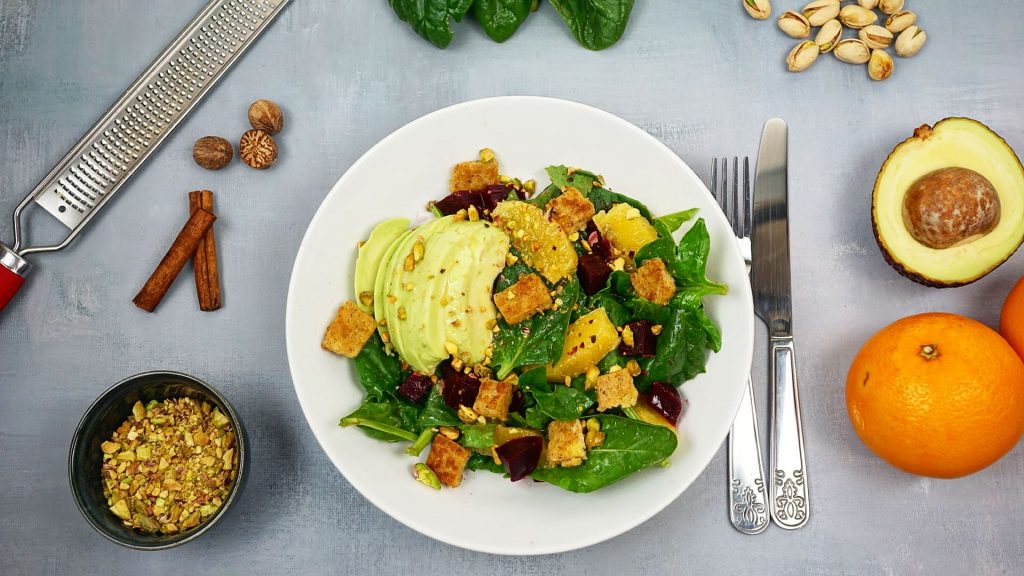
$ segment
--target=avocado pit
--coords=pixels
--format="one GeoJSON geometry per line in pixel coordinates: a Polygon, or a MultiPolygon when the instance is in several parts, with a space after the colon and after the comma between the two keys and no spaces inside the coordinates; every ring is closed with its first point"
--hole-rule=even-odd
{"type": "Polygon", "coordinates": [[[909,232],[919,243],[934,249],[943,249],[972,241],[992,231],[999,223],[1001,212],[1000,198],[995,188],[989,180],[977,172],[966,168],[952,167],[937,170],[925,175],[913,183],[907,191],[903,203],[903,220],[909,232]]]}

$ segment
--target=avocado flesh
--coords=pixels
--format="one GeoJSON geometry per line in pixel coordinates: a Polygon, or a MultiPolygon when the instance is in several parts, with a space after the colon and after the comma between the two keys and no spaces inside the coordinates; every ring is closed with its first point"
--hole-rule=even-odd
{"type": "Polygon", "coordinates": [[[377,276],[374,304],[375,319],[387,322],[380,330],[387,333],[390,344],[403,360],[419,373],[432,374],[439,363],[450,357],[446,344],[454,344],[458,349],[458,357],[469,365],[484,361],[493,340],[493,333],[488,327],[497,316],[491,293],[495,278],[504,267],[509,248],[508,236],[488,222],[459,220],[451,216],[434,220],[399,237],[386,252],[377,276]],[[418,241],[424,244],[423,258],[410,270],[406,270],[406,259],[418,241]]]}
{"type": "Polygon", "coordinates": [[[879,173],[873,193],[872,218],[876,239],[887,261],[904,276],[923,284],[936,287],[960,286],[976,281],[996,268],[1012,255],[1024,240],[1024,168],[1011,148],[996,134],[979,122],[963,118],[951,118],[940,122],[930,129],[923,127],[911,138],[902,143],[892,152],[879,173]],[[999,223],[990,232],[966,242],[942,249],[930,248],[918,242],[906,227],[903,217],[903,203],[906,192],[918,179],[938,169],[960,167],[975,171],[989,180],[999,195],[1001,210],[999,223]]]}
{"type": "Polygon", "coordinates": [[[359,249],[356,263],[354,284],[357,306],[366,313],[373,313],[373,304],[366,305],[360,296],[365,292],[374,293],[377,274],[380,269],[381,263],[389,247],[407,231],[410,223],[408,219],[402,218],[396,218],[381,222],[371,232],[365,243],[359,249]]]}

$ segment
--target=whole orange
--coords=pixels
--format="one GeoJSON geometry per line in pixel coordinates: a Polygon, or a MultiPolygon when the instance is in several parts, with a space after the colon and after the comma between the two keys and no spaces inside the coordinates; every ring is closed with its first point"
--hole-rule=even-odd
{"type": "Polygon", "coordinates": [[[1024,278],[1021,278],[1010,292],[1003,306],[1000,321],[1000,332],[1015,350],[1020,357],[1024,359],[1024,278]]]}
{"type": "Polygon", "coordinates": [[[953,314],[931,313],[904,318],[879,331],[860,349],[851,366],[846,383],[846,403],[851,423],[862,440],[873,452],[893,466],[912,473],[939,478],[955,478],[976,472],[990,465],[1011,450],[1024,433],[1024,363],[1000,335],[979,322],[953,314]]]}

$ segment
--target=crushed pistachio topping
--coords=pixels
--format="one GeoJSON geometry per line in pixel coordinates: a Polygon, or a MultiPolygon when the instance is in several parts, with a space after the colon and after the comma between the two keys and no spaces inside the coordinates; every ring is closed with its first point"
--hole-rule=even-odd
{"type": "Polygon", "coordinates": [[[147,532],[176,533],[193,528],[217,512],[227,497],[236,478],[238,467],[235,433],[227,416],[208,403],[185,398],[134,404],[131,416],[114,431],[110,440],[102,443],[103,462],[101,468],[104,495],[111,511],[127,526],[147,532]]]}

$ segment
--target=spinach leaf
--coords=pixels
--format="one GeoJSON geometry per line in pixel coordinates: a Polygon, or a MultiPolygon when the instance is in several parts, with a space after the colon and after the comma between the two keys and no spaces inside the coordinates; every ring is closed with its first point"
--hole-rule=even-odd
{"type": "Polygon", "coordinates": [[[517,282],[521,277],[535,272],[536,271],[525,263],[521,253],[514,249],[510,249],[510,253],[517,258],[514,264],[506,266],[495,280],[494,293],[500,292],[508,288],[517,282]]]}
{"type": "Polygon", "coordinates": [[[550,0],[550,2],[560,14],[579,44],[590,50],[602,50],[616,43],[624,32],[634,3],[633,0],[550,0]]]}
{"type": "Polygon", "coordinates": [[[491,367],[495,369],[497,379],[503,379],[516,368],[526,365],[551,363],[557,360],[561,355],[572,309],[579,296],[579,284],[575,278],[565,284],[561,296],[563,303],[558,309],[547,311],[511,327],[503,320],[499,321],[499,331],[494,341],[491,367]]]}
{"type": "Polygon", "coordinates": [[[423,409],[418,416],[416,420],[415,427],[420,430],[428,428],[443,426],[456,426],[461,424],[455,411],[450,408],[445,402],[439,389],[436,385],[431,391],[423,409]]]}
{"type": "Polygon", "coordinates": [[[550,166],[545,169],[553,184],[559,191],[566,187],[572,187],[579,191],[583,196],[588,197],[595,184],[599,177],[593,173],[586,170],[576,169],[570,176],[568,167],[561,165],[558,166],[550,166]]]}
{"type": "Polygon", "coordinates": [[[587,459],[582,465],[571,468],[539,468],[530,476],[535,480],[543,481],[572,492],[587,493],[614,483],[637,471],[663,461],[675,451],[678,442],[675,431],[669,428],[611,415],[598,415],[605,438],[603,445],[589,449],[587,459]]]}
{"type": "MultiPolygon", "coordinates": [[[[654,222],[655,227],[659,228],[659,223],[665,227],[664,231],[668,231],[669,235],[679,229],[683,223],[689,220],[698,212],[697,208],[672,213],[656,218],[654,222]]],[[[663,231],[659,230],[661,234],[663,231]]]]}
{"type": "Polygon", "coordinates": [[[706,275],[707,262],[710,249],[710,239],[705,222],[702,218],[697,220],[693,226],[681,239],[678,248],[678,260],[676,264],[677,269],[674,274],[681,281],[683,290],[691,291],[695,290],[704,295],[724,295],[729,291],[725,285],[709,280],[706,275]]]}
{"type": "Polygon", "coordinates": [[[505,474],[504,466],[495,463],[492,457],[481,454],[475,453],[470,455],[469,461],[467,463],[467,469],[475,471],[480,470],[488,471],[499,474],[505,474]]]}
{"type": "Polygon", "coordinates": [[[355,425],[372,438],[390,442],[396,442],[402,440],[413,442],[417,441],[418,435],[413,431],[415,418],[414,411],[403,405],[396,400],[382,402],[370,400],[366,400],[356,411],[340,420],[339,425],[343,427],[355,425]]]}
{"type": "Polygon", "coordinates": [[[533,0],[475,0],[472,6],[473,14],[480,23],[486,34],[493,40],[497,42],[503,42],[513,35],[531,11],[533,0]]]}
{"type": "Polygon", "coordinates": [[[668,313],[668,321],[661,321],[662,332],[658,337],[655,357],[640,359],[640,365],[643,372],[635,381],[639,390],[646,391],[652,382],[657,381],[678,385],[705,371],[706,351],[708,344],[708,335],[696,311],[670,307],[665,309],[668,313]]]}
{"type": "Polygon", "coordinates": [[[623,326],[631,320],[631,313],[615,296],[610,287],[606,287],[590,297],[588,302],[589,306],[592,310],[600,307],[603,307],[611,322],[617,326],[623,326]]]}
{"type": "Polygon", "coordinates": [[[649,208],[643,203],[628,196],[616,193],[604,188],[594,188],[588,196],[588,197],[594,205],[596,211],[609,210],[613,204],[620,203],[625,203],[637,209],[644,217],[650,221],[654,220],[649,208]]]}
{"type": "Polygon", "coordinates": [[[546,187],[542,193],[526,201],[527,202],[542,209],[545,209],[548,203],[562,194],[561,190],[555,184],[551,184],[546,187]]]}
{"type": "Polygon", "coordinates": [[[519,385],[525,394],[534,401],[534,405],[526,410],[526,419],[529,427],[543,430],[551,420],[573,420],[577,418],[594,404],[594,399],[583,390],[583,379],[579,379],[573,386],[549,383],[546,378],[546,369],[542,366],[524,373],[519,378],[519,385]]]}
{"type": "Polygon", "coordinates": [[[450,18],[460,22],[472,5],[473,0],[389,0],[390,5],[401,20],[408,23],[420,36],[426,39],[439,48],[446,48],[450,43],[454,34],[449,25],[450,18]]]}
{"type": "Polygon", "coordinates": [[[494,430],[496,425],[493,421],[485,424],[477,423],[470,425],[460,425],[459,427],[461,434],[459,438],[459,443],[470,450],[479,451],[489,451],[494,444],[494,430]]]}
{"type": "Polygon", "coordinates": [[[354,360],[360,382],[365,390],[368,400],[381,401],[393,394],[397,387],[401,383],[402,373],[400,362],[397,356],[390,356],[386,354],[382,341],[376,331],[354,360]]]}

